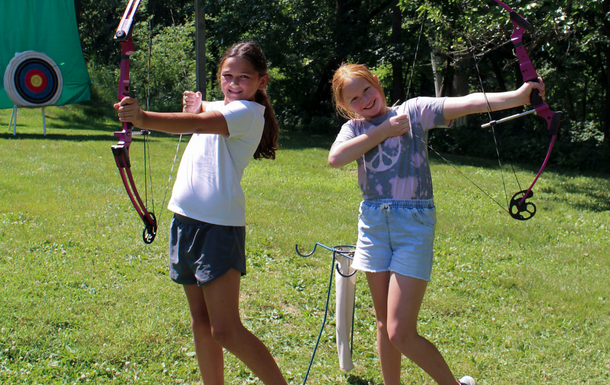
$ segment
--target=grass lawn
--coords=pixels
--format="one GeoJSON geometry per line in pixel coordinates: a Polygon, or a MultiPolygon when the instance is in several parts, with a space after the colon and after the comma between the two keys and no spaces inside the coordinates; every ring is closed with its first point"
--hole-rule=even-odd
{"type": "MultiPolygon", "coordinates": [[[[19,109],[17,137],[8,128],[11,110],[0,111],[0,384],[199,384],[186,299],[180,287],[169,280],[167,269],[167,245],[170,214],[162,204],[178,138],[154,134],[151,143],[153,190],[160,234],[151,246],[141,241],[142,225],[123,188],[109,147],[117,142],[111,133],[121,127],[107,111],[97,110],[91,105],[47,108],[47,136],[43,137],[41,110],[19,109]]],[[[470,374],[482,385],[529,384],[610,384],[610,182],[607,175],[585,175],[548,168],[534,188],[537,216],[526,222],[514,220],[455,170],[431,153],[438,221],[433,276],[420,313],[420,332],[438,346],[456,375],[470,374]]],[[[270,349],[290,383],[302,384],[323,318],[332,253],[319,249],[310,259],[295,254],[295,245],[308,252],[317,241],[329,246],[355,243],[359,194],[354,163],[338,170],[328,167],[326,159],[332,138],[286,133],[275,161],[253,161],[244,174],[243,186],[247,197],[247,236],[248,274],[242,281],[242,308],[244,322],[270,349]]],[[[345,374],[339,370],[334,339],[334,303],[307,384],[382,384],[382,379],[376,352],[374,313],[364,275],[358,275],[353,353],[355,369],[345,374]]],[[[494,161],[451,157],[456,167],[501,202],[505,200],[500,173],[494,161]]],[[[227,384],[260,383],[235,357],[226,354],[227,384]]],[[[402,384],[432,384],[432,379],[404,358],[402,384]]],[[[134,173],[142,190],[142,143],[137,137],[131,149],[134,173]]],[[[531,182],[537,169],[523,165],[516,170],[522,185],[531,182]]],[[[519,189],[504,171],[510,196],[519,189]]]]}

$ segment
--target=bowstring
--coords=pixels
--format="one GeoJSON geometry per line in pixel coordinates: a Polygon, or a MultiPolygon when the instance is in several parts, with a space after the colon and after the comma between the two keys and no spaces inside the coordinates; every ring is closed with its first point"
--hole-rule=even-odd
{"type": "Polygon", "coordinates": [[[420,45],[422,35],[427,14],[427,10],[425,10],[423,14],[419,33],[418,40],[414,57],[411,69],[411,71],[409,79],[409,83],[407,88],[407,92],[405,97],[405,101],[409,99],[411,84],[412,86],[412,81],[416,62],[420,45]]]}
{"type": "MultiPolygon", "coordinates": [[[[152,163],[150,153],[150,139],[149,141],[150,131],[146,130],[140,130],[143,137],[143,160],[144,168],[143,166],[144,174],[144,196],[145,208],[154,215],[155,209],[155,202],[153,193],[154,189],[152,174],[152,163]],[[152,210],[148,210],[148,194],[149,186],[150,184],[151,196],[151,202],[152,210]]],[[[148,60],[146,91],[147,92],[146,99],[146,110],[149,110],[150,88],[150,78],[151,56],[151,20],[153,16],[149,17],[149,33],[148,60]]]]}
{"type": "MultiPolygon", "coordinates": [[[[176,144],[176,149],[170,170],[166,186],[162,203],[162,208],[165,208],[165,203],[173,175],[176,162],[177,161],[183,136],[184,135],[180,133],[177,145],[176,144]]],[[[184,51],[182,51],[181,60],[182,71],[188,87],[191,84],[188,84],[188,72],[186,68],[185,61],[186,55],[184,51]]],[[[172,20],[172,27],[176,30],[176,26],[172,9],[170,7],[170,13],[172,20]]],[[[174,34],[178,48],[180,46],[180,42],[176,33],[175,34],[174,34]]],[[[158,216],[160,217],[162,213],[158,216]]]]}
{"type": "Polygon", "coordinates": [[[484,194],[493,202],[505,211],[510,214],[510,211],[507,209],[508,205],[505,207],[495,199],[487,192],[470,178],[466,174],[461,171],[450,161],[442,155],[434,148],[427,142],[422,138],[415,134],[411,132],[413,137],[418,139],[421,141],[439,157],[457,171],[457,172],[471,183],[484,194]]]}
{"type": "MultiPolygon", "coordinates": [[[[477,61],[474,48],[470,39],[467,34],[467,39],[469,46],[468,50],[472,55],[480,86],[486,103],[488,117],[491,122],[493,120],[492,115],[492,110],[484,88],[484,86],[478,65],[478,61],[477,61]]],[[[499,150],[498,143],[495,131],[494,125],[492,125],[491,128],[493,138],[498,162],[505,195],[506,203],[506,207],[508,207],[508,195],[504,176],[502,163],[499,150]]],[[[515,173],[514,168],[513,169],[513,173],[515,173]]],[[[507,212],[509,211],[505,209],[507,212]]],[[[511,166],[512,169],[512,163],[511,166]]]]}
{"type": "MultiPolygon", "coordinates": [[[[151,194],[152,212],[155,212],[154,196],[152,194],[153,187],[151,166],[150,151],[149,144],[150,146],[149,135],[144,135],[144,153],[145,175],[145,195],[146,205],[148,205],[148,185],[146,177],[148,168],[148,176],[151,188],[151,194]]],[[[147,83],[147,91],[146,104],[147,110],[149,110],[150,90],[150,78],[151,58],[152,36],[152,23],[151,23],[153,15],[149,20],[149,42],[148,46],[147,83]]]]}
{"type": "MultiPolygon", "coordinates": [[[[152,164],[150,156],[150,142],[149,138],[150,132],[146,130],[141,130],[143,137],[143,153],[144,175],[144,185],[145,207],[148,207],[148,187],[150,183],[151,197],[151,202],[152,210],[150,210],[154,216],[155,206],[154,196],[152,192],[154,189],[152,175],[152,164]]],[[[147,91],[146,102],[146,110],[149,110],[150,80],[150,65],[151,51],[150,53],[151,45],[150,41],[151,39],[151,35],[150,28],[152,16],[149,19],[149,36],[148,59],[148,69],[146,87],[147,91]]]]}
{"type": "Polygon", "coordinates": [[[150,153],[150,148],[149,133],[145,133],[143,130],[144,142],[143,140],[144,172],[144,177],[145,181],[144,185],[145,193],[145,205],[148,206],[148,185],[150,182],[151,196],[151,200],[152,212],[154,215],[155,209],[154,197],[152,193],[154,187],[153,186],[150,153]]]}
{"type": "MultiPolygon", "coordinates": [[[[475,50],[469,37],[467,35],[466,37],[470,47],[469,51],[471,52],[475,66],[481,89],[485,99],[488,112],[488,116],[490,121],[494,121],[491,114],[492,110],[487,97],[484,87],[481,75],[479,69],[478,64],[475,53],[475,50]]],[[[500,168],[507,207],[509,206],[509,200],[504,177],[503,172],[503,168],[499,151],[498,143],[493,123],[490,127],[492,131],[498,162],[500,168]]],[[[522,188],[512,162],[509,162],[511,169],[513,175],[520,191],[522,190],[522,188]]]]}
{"type": "MultiPolygon", "coordinates": [[[[504,206],[500,203],[487,192],[464,173],[458,169],[455,165],[442,155],[425,140],[412,132],[413,137],[418,139],[421,141],[439,157],[448,164],[484,194],[493,202],[505,211],[510,214],[508,207],[508,196],[499,149],[494,127],[491,126],[496,152],[497,158],[500,170],[506,202],[506,206],[504,206]]],[[[467,50],[472,54],[477,74],[483,95],[486,103],[488,116],[491,122],[493,120],[491,114],[492,110],[489,101],[485,92],[481,75],[479,70],[474,48],[470,39],[466,35],[466,39],[471,47],[467,50]]],[[[423,30],[426,17],[426,10],[423,15],[415,53],[408,85],[406,99],[408,100],[413,77],[414,70],[423,30]]],[[[510,164],[518,184],[520,185],[512,164],[510,164]]]]}

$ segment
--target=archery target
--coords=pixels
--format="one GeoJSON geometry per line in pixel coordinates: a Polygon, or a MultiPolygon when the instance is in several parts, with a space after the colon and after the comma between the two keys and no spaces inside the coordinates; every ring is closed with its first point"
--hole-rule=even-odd
{"type": "Polygon", "coordinates": [[[61,95],[63,87],[63,79],[60,71],[58,67],[52,59],[43,53],[32,51],[25,51],[27,52],[17,53],[7,66],[4,77],[4,88],[9,98],[14,104],[24,107],[41,107],[56,104],[61,95]]]}

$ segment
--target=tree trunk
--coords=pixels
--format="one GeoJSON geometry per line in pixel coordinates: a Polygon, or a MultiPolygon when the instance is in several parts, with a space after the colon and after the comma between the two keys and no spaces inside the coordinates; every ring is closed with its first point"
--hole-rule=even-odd
{"type": "Polygon", "coordinates": [[[584,123],[587,119],[587,105],[588,85],[588,78],[585,73],[584,82],[583,93],[582,114],[582,120],[584,123]]]}
{"type": "Polygon", "coordinates": [[[203,100],[206,100],[206,86],[207,82],[206,67],[206,42],[205,19],[205,15],[204,8],[205,0],[194,0],[195,6],[196,43],[196,89],[202,93],[203,100]]]}
{"type": "Polygon", "coordinates": [[[442,85],[441,89],[440,96],[453,96],[454,92],[452,87],[454,82],[452,82],[453,76],[454,68],[451,63],[451,58],[447,55],[445,62],[445,73],[442,81],[442,85]]]}
{"type": "MultiPolygon", "coordinates": [[[[469,63],[469,55],[465,54],[457,58],[454,65],[453,82],[453,94],[448,96],[463,96],[468,94],[469,88],[469,83],[467,73],[467,67],[469,63]]],[[[455,120],[455,126],[458,127],[466,126],[468,123],[468,116],[467,115],[460,117],[455,120]]]]}
{"type": "Polygon", "coordinates": [[[468,94],[468,84],[467,67],[469,63],[469,55],[463,55],[465,56],[458,57],[454,65],[453,84],[453,88],[454,94],[449,96],[463,96],[468,94]]]}
{"type": "Polygon", "coordinates": [[[403,51],[401,43],[402,17],[401,9],[398,5],[400,0],[394,0],[392,6],[392,23],[391,42],[396,54],[400,54],[400,58],[395,56],[391,63],[392,67],[392,80],[391,103],[396,103],[404,101],[405,97],[405,91],[403,87],[403,66],[402,55],[403,51]]]}
{"type": "Polygon", "coordinates": [[[332,37],[334,46],[334,51],[327,61],[322,72],[316,89],[312,97],[308,103],[308,110],[315,113],[327,113],[331,104],[329,102],[331,98],[331,81],[334,73],[339,66],[355,51],[364,49],[355,36],[367,36],[370,20],[378,15],[391,6],[392,1],[387,1],[382,3],[376,8],[370,11],[364,12],[363,3],[361,0],[335,0],[335,21],[333,27],[332,37]]]}
{"type": "Polygon", "coordinates": [[[490,61],[492,65],[492,70],[498,83],[499,87],[499,92],[503,92],[507,91],[506,85],[504,79],[500,65],[498,64],[498,60],[496,60],[497,56],[493,54],[490,58],[490,61]]]}
{"type": "Polygon", "coordinates": [[[317,87],[312,99],[310,100],[308,108],[310,112],[324,112],[328,101],[331,95],[331,80],[335,71],[347,57],[347,52],[340,46],[344,46],[343,42],[350,37],[351,33],[348,21],[349,13],[348,0],[335,0],[335,22],[333,26],[333,39],[335,46],[333,54],[328,60],[320,77],[317,87]]]}
{"type": "Polygon", "coordinates": [[[442,72],[439,68],[442,66],[443,60],[442,55],[441,57],[440,52],[433,48],[431,51],[431,64],[434,81],[435,97],[440,97],[442,94],[442,72]]]}
{"type": "MultiPolygon", "coordinates": [[[[602,77],[604,82],[605,92],[605,109],[603,126],[604,140],[606,140],[610,133],[610,77],[608,73],[610,69],[610,56],[607,45],[600,50],[601,55],[606,60],[602,64],[602,77]]],[[[604,35],[608,38],[610,38],[610,21],[607,17],[603,17],[603,27],[604,35]]],[[[607,15],[610,11],[610,0],[604,0],[602,4],[603,15],[607,15]]]]}

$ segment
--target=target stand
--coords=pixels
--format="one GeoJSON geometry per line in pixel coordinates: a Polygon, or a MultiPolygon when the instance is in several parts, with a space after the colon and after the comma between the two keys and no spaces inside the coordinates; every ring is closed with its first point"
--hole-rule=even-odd
{"type": "Polygon", "coordinates": [[[56,104],[61,96],[63,88],[63,80],[60,69],[50,57],[43,53],[32,51],[24,51],[26,52],[16,53],[14,58],[9,62],[4,75],[4,87],[8,97],[14,104],[13,110],[9,124],[9,130],[12,123],[14,134],[16,136],[17,116],[17,111],[19,106],[29,108],[42,108],[43,124],[44,135],[46,135],[46,122],[45,118],[44,107],[56,104]]]}

